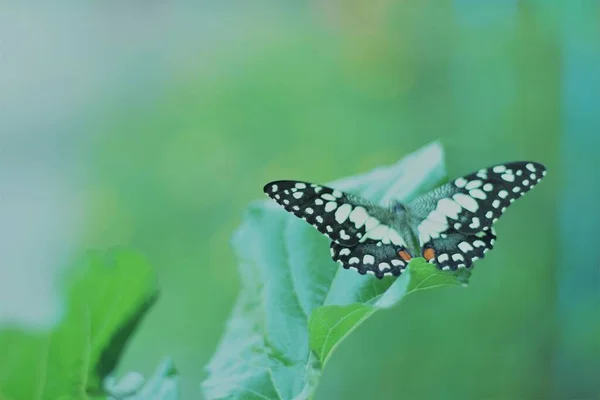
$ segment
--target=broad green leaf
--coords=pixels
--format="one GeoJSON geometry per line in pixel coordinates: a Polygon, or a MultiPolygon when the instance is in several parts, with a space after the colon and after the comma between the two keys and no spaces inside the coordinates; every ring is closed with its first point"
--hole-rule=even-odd
{"type": "MultiPolygon", "coordinates": [[[[407,273],[398,279],[388,278],[379,280],[371,276],[362,276],[351,270],[345,270],[331,260],[328,240],[309,225],[287,213],[272,201],[266,200],[251,204],[243,222],[234,235],[233,242],[239,261],[239,268],[243,287],[218,348],[208,366],[209,377],[202,383],[203,392],[208,399],[240,398],[249,399],[309,399],[314,392],[324,364],[337,344],[357,326],[376,310],[394,305],[408,293],[431,287],[460,283],[454,274],[438,270],[421,259],[412,260],[407,273]]],[[[368,173],[327,184],[344,191],[356,194],[381,204],[386,204],[392,199],[406,201],[439,185],[445,178],[441,144],[433,143],[390,166],[378,168],[368,173]]]]}
{"type": "Polygon", "coordinates": [[[467,285],[470,272],[466,269],[455,272],[442,272],[422,258],[416,258],[410,263],[406,274],[401,275],[380,297],[369,303],[354,303],[347,305],[325,305],[317,308],[312,312],[309,324],[310,346],[319,360],[324,366],[336,345],[362,322],[377,310],[391,307],[408,294],[421,290],[447,285],[467,285]]]}
{"type": "Polygon", "coordinates": [[[28,331],[6,327],[0,331],[0,398],[16,400],[25,399],[88,399],[87,393],[100,395],[102,391],[101,382],[108,373],[113,370],[129,337],[157,296],[156,276],[143,257],[131,251],[121,249],[107,253],[89,252],[70,269],[64,280],[64,287],[66,310],[60,322],[49,331],[28,331]]]}

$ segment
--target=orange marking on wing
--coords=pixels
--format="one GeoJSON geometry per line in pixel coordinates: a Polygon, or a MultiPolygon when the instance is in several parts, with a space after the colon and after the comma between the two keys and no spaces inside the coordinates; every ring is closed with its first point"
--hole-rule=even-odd
{"type": "Polygon", "coordinates": [[[411,260],[412,257],[411,256],[406,250],[402,250],[398,252],[398,254],[403,260],[407,262],[411,260]]]}
{"type": "Polygon", "coordinates": [[[435,257],[435,250],[432,248],[428,248],[424,251],[423,255],[426,260],[429,261],[435,257]]]}

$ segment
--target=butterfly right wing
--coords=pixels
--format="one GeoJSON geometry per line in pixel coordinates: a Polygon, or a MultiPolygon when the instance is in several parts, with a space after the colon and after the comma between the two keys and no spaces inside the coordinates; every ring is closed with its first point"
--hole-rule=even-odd
{"type": "Polygon", "coordinates": [[[420,223],[416,230],[421,248],[432,239],[438,238],[440,234],[450,229],[469,235],[489,230],[511,204],[533,188],[546,175],[546,169],[542,164],[524,161],[499,164],[459,178],[451,182],[441,186],[411,202],[409,206],[412,215],[420,219],[420,223]]]}
{"type": "Polygon", "coordinates": [[[425,259],[430,263],[435,264],[442,270],[456,270],[460,268],[470,268],[476,260],[484,258],[488,251],[493,249],[496,237],[494,226],[491,229],[473,234],[466,234],[450,229],[436,238],[430,240],[424,247],[422,252],[425,259]]]}
{"type": "Polygon", "coordinates": [[[486,252],[492,249],[496,238],[493,225],[511,204],[534,187],[546,175],[546,168],[540,163],[525,161],[501,164],[482,169],[441,186],[411,202],[408,207],[413,216],[412,229],[418,237],[422,255],[427,261],[437,264],[440,268],[453,269],[470,267],[475,260],[482,258],[486,252]]]}

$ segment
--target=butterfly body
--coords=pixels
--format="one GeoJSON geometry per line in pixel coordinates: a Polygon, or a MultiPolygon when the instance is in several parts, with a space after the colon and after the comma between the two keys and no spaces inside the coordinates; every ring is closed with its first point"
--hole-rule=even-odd
{"type": "Polygon", "coordinates": [[[546,173],[544,165],[532,162],[514,162],[490,167],[456,179],[429,192],[408,203],[393,202],[386,208],[355,195],[317,184],[300,181],[275,181],[265,185],[264,192],[289,212],[313,225],[316,229],[331,240],[331,257],[345,268],[357,270],[361,274],[372,274],[379,278],[400,275],[413,257],[423,257],[429,262],[445,270],[471,267],[475,261],[484,257],[485,253],[493,248],[496,237],[493,225],[504,212],[508,206],[538,183],[546,173]]]}

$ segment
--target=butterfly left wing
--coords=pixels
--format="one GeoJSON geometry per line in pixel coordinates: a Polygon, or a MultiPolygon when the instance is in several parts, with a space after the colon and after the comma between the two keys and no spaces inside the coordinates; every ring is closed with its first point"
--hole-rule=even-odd
{"type": "Polygon", "coordinates": [[[392,221],[395,217],[392,212],[357,196],[324,186],[300,181],[288,181],[274,181],[264,186],[264,192],[287,211],[311,224],[321,233],[340,245],[347,246],[352,246],[370,239],[381,241],[385,244],[392,244],[406,247],[405,242],[396,231],[383,221],[392,221]]]}
{"type": "Polygon", "coordinates": [[[324,186],[300,181],[276,181],[265,185],[264,192],[289,212],[313,225],[319,232],[331,239],[331,257],[347,269],[355,269],[362,274],[369,273],[381,278],[385,275],[399,276],[406,266],[411,257],[404,239],[395,227],[400,225],[397,215],[390,210],[371,203],[357,196],[324,186]]]}

